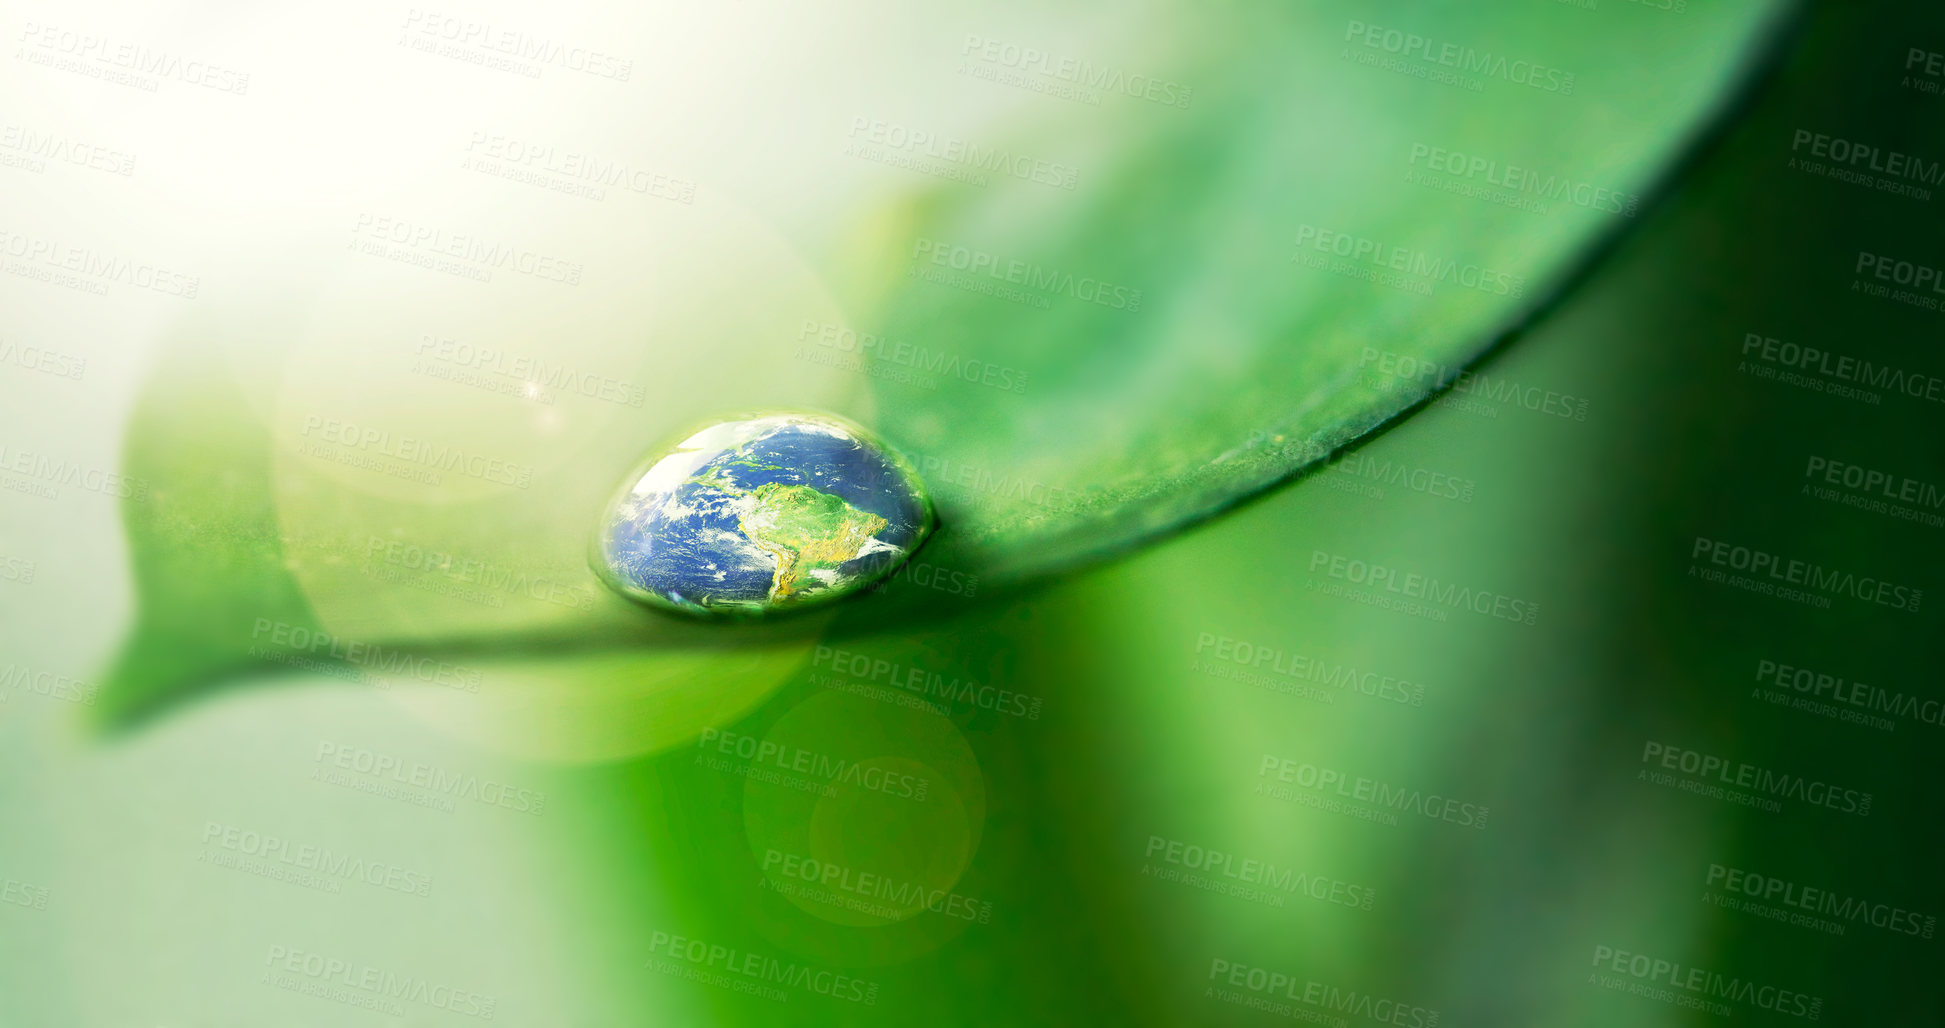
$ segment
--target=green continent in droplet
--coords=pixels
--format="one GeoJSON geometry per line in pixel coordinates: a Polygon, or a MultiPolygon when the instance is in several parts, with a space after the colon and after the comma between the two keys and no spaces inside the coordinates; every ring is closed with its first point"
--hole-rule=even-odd
{"type": "Polygon", "coordinates": [[[737,521],[740,529],[752,543],[777,561],[768,598],[772,604],[783,600],[797,592],[811,570],[832,568],[860,556],[865,544],[888,525],[887,519],[853,506],[840,497],[803,485],[765,483],[745,493],[754,499],[753,507],[737,521]]]}

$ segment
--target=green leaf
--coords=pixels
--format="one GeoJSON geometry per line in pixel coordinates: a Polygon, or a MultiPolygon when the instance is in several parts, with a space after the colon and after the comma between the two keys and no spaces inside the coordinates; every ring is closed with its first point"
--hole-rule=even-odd
{"type": "MultiPolygon", "coordinates": [[[[106,719],[123,725],[246,670],[325,667],[492,745],[564,759],[608,758],[670,746],[768,696],[826,631],[863,635],[1127,547],[1205,516],[1316,463],[1421,401],[1541,303],[1598,242],[1617,233],[1729,94],[1767,31],[1771,8],[1697,9],[1680,19],[1619,18],[1590,33],[1572,11],[1421,11],[1367,31],[1363,4],[1216,8],[1162,34],[1099,43],[1081,82],[967,44],[957,74],[933,68],[923,89],[882,98],[899,125],[972,123],[941,150],[883,145],[843,83],[789,98],[785,113],[870,149],[835,158],[828,142],[765,137],[763,158],[730,149],[691,203],[581,204],[500,181],[404,176],[355,215],[349,244],[269,280],[238,266],[168,348],[130,425],[126,470],[153,488],[125,508],[140,601],[139,623],[102,693],[106,719]],[[827,408],[874,427],[918,462],[939,509],[941,532],[890,585],[847,612],[753,625],[700,625],[656,615],[611,596],[586,567],[587,532],[620,475],[660,439],[722,411],[783,407],[827,408]],[[475,225],[521,252],[511,263],[427,256],[424,239],[477,256],[453,241],[475,225]],[[1456,50],[1459,67],[1391,51],[1390,27],[1456,50]]],[[[1080,16],[1039,14],[1051,39],[1080,16]]]]}
{"type": "Polygon", "coordinates": [[[1202,11],[1167,53],[1145,58],[1161,75],[1196,85],[1189,109],[1157,112],[1138,102],[1043,116],[1019,133],[1028,153],[1074,134],[1113,142],[1113,161],[1087,162],[1080,189],[1056,199],[1032,184],[941,190],[913,199],[894,228],[865,244],[885,281],[875,332],[930,349],[921,355],[877,347],[879,428],[921,454],[946,528],[932,557],[999,580],[1022,579],[1132,545],[1238,500],[1325,458],[1449,383],[1473,358],[1547,302],[1594,246],[1642,216],[1658,180],[1729,96],[1742,67],[1724,55],[1750,54],[1775,8],[1718,5],[1687,20],[1613,17],[1595,31],[1563,31],[1581,11],[1512,9],[1373,12],[1364,4],[1202,11]],[[896,374],[940,355],[969,369],[1012,368],[1027,384],[1018,392],[896,374]],[[1396,29],[1422,38],[1425,48],[1464,47],[1447,62],[1399,57],[1396,29]],[[1462,85],[1431,84],[1418,75],[1450,72],[1462,85]],[[1522,60],[1549,66],[1518,85],[1522,60]],[[1349,66],[1384,59],[1411,72],[1349,66]]]}

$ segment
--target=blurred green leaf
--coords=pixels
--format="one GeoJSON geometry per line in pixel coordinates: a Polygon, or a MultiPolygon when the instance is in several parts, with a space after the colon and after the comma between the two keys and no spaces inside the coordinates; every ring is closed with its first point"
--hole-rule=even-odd
{"type": "Polygon", "coordinates": [[[1190,108],[1158,114],[1133,103],[1045,121],[1023,130],[1025,151],[1078,131],[1098,140],[1101,159],[1072,195],[1050,197],[1029,187],[943,190],[915,201],[875,252],[884,263],[880,334],[1022,373],[1022,389],[962,388],[949,395],[904,380],[892,355],[875,381],[881,430],[922,454],[946,526],[932,558],[1009,581],[1117,550],[1212,512],[1324,459],[1451,381],[1468,362],[1548,300],[1596,242],[1626,226],[1645,206],[1660,177],[1729,94],[1777,7],[1716,5],[1687,13],[1679,26],[1647,18],[1603,20],[1600,32],[1575,31],[1571,9],[1421,8],[1375,13],[1365,4],[1215,9],[1182,26],[1167,77],[1195,85],[1190,108]],[[1420,44],[1469,48],[1447,66],[1397,51],[1420,44]],[[1516,84],[1520,60],[1540,61],[1531,86],[1516,84]]]}
{"type": "Polygon", "coordinates": [[[470,190],[419,182],[403,198],[423,225],[487,223],[544,251],[595,255],[571,284],[503,274],[489,286],[351,249],[182,326],[130,426],[126,469],[154,489],[125,508],[141,604],[138,626],[102,694],[106,717],[122,724],[247,668],[327,666],[496,745],[567,760],[610,757],[663,748],[760,701],[802,662],[829,615],[750,626],[695,625],[637,609],[603,591],[585,565],[586,532],[620,474],[659,439],[713,413],[757,407],[824,407],[873,426],[922,466],[943,526],[904,579],[854,606],[841,631],[858,635],[1127,547],[1212,513],[1320,461],[1424,399],[1546,298],[1598,242],[1619,231],[1736,85],[1775,8],[1712,8],[1577,31],[1573,11],[1425,10],[1368,34],[1363,4],[1216,9],[1163,36],[1102,45],[1106,65],[1189,86],[1174,107],[1105,89],[1079,104],[985,80],[983,71],[938,77],[939,106],[967,92],[1008,104],[987,137],[1010,153],[1054,155],[1076,170],[1073,189],[1013,177],[929,187],[901,168],[856,184],[782,181],[804,207],[826,194],[849,212],[826,240],[760,195],[711,194],[631,215],[507,203],[495,182],[470,190]],[[1477,72],[1390,52],[1389,28],[1464,47],[1477,72]],[[587,393],[546,387],[559,367],[598,369],[625,388],[587,393]],[[514,355],[518,373],[479,373],[451,353],[514,355]],[[824,359],[865,335],[879,341],[856,365],[824,359]]]}

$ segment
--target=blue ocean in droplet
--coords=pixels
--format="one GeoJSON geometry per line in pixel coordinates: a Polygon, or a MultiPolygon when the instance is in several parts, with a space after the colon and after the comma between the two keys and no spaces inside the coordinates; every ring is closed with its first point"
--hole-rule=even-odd
{"type": "Polygon", "coordinates": [[[771,610],[844,595],[878,581],[911,555],[931,527],[932,512],[911,466],[856,426],[826,415],[780,414],[717,424],[694,434],[645,469],[604,515],[595,556],[606,579],[630,595],[687,610],[771,610]]]}

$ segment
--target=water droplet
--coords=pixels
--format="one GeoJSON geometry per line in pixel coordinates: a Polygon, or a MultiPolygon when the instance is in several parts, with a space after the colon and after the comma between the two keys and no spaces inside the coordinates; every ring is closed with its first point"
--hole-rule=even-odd
{"type": "Polygon", "coordinates": [[[933,527],[932,507],[912,464],[855,422],[819,412],[774,412],[741,416],[697,430],[668,451],[651,456],[629,475],[601,516],[590,557],[597,573],[616,591],[645,603],[692,613],[762,613],[831,601],[881,581],[915,551],[933,527]]]}

